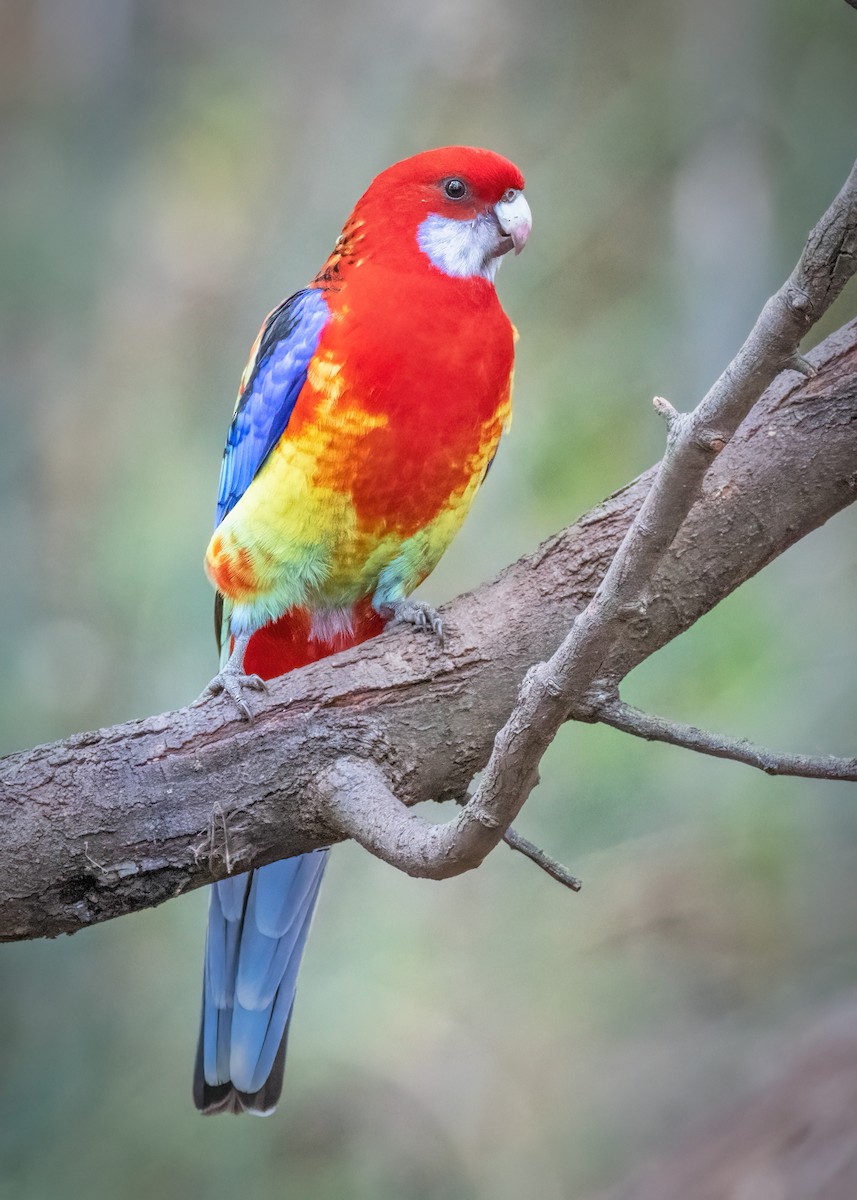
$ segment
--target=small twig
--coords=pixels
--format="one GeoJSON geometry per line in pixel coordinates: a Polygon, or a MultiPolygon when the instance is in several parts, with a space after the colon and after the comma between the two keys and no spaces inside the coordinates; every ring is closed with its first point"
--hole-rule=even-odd
{"type": "Polygon", "coordinates": [[[575,892],[579,892],[582,887],[582,882],[570,873],[565,866],[550,856],[544,851],[518,833],[514,828],[509,827],[503,837],[503,841],[513,850],[522,854],[543,870],[552,878],[564,886],[575,892]]]}
{"type": "Polygon", "coordinates": [[[676,422],[680,419],[681,415],[669,401],[663,397],[655,396],[651,402],[657,414],[663,418],[669,430],[673,428],[676,422]]]}
{"type": "Polygon", "coordinates": [[[745,739],[737,739],[703,730],[685,723],[668,721],[641,711],[621,701],[606,704],[597,711],[596,719],[625,733],[651,741],[656,740],[720,758],[732,760],[757,768],[772,776],[782,775],[838,781],[857,781],[857,758],[847,759],[834,756],[813,756],[798,754],[781,754],[754,744],[745,739]]]}

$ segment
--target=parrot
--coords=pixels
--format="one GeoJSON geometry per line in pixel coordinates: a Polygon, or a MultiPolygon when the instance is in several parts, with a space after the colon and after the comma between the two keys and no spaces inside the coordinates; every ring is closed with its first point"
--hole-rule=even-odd
{"type": "MultiPolygon", "coordinates": [[[[377,636],[388,624],[411,625],[443,639],[443,624],[434,608],[409,596],[433,569],[459,528],[488,471],[510,418],[516,331],[500,304],[493,284],[504,255],[522,251],[533,226],[522,174],[510,160],[483,148],[453,146],[419,152],[379,173],[359,199],[321,270],[309,284],[273,309],[264,321],[244,371],[222,459],[214,530],[205,555],[205,571],[215,590],[215,621],[222,666],[202,696],[227,696],[250,721],[250,693],[265,690],[267,681],[377,636]]],[[[326,847],[223,879],[211,886],[204,963],[202,1015],[194,1075],[193,1098],[200,1112],[270,1114],[280,1097],[297,977],[329,851],[326,847]]]]}

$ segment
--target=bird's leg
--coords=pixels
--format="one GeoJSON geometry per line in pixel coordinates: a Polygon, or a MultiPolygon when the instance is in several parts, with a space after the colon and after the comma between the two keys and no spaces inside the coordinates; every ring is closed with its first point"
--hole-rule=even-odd
{"type": "Polygon", "coordinates": [[[224,666],[211,681],[201,695],[199,701],[224,693],[230,697],[245,720],[252,721],[254,715],[241,694],[244,689],[256,691],[267,691],[267,683],[257,675],[244,674],[243,667],[244,656],[251,636],[248,632],[235,637],[232,653],[224,666]]]}
{"type": "Polygon", "coordinates": [[[431,605],[419,600],[405,599],[392,604],[384,605],[381,610],[383,616],[390,615],[390,625],[410,624],[417,628],[434,634],[442,648],[444,641],[444,629],[442,620],[438,612],[431,605]]]}

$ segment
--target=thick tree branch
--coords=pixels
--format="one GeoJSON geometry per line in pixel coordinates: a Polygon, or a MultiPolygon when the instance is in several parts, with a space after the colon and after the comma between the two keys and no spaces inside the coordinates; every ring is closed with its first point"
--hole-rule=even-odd
{"type": "Polygon", "coordinates": [[[660,741],[711,756],[731,760],[755,767],[772,776],[782,775],[838,781],[857,782],[857,758],[850,759],[831,756],[812,756],[800,754],[782,754],[756,745],[747,740],[729,737],[700,729],[688,724],[670,721],[651,715],[620,701],[608,702],[598,710],[597,720],[619,730],[647,740],[660,741]]]}
{"type": "MultiPolygon", "coordinates": [[[[341,756],[371,758],[401,801],[459,798],[489,755],[496,730],[511,710],[522,678],[532,663],[548,657],[592,595],[650,486],[650,471],[481,588],[446,607],[447,642],[443,652],[430,639],[398,630],[275,682],[256,706],[256,722],[249,728],[224,701],[85,734],[0,761],[0,938],[51,936],[155,904],[226,874],[226,845],[235,871],[334,841],[312,797],[312,784],[341,756]]],[[[819,373],[812,381],[791,374],[779,380],[714,464],[705,486],[653,586],[673,599],[657,611],[657,621],[627,620],[628,655],[640,659],[686,628],[782,551],[857,497],[857,322],[828,339],[812,356],[819,373]]]]}

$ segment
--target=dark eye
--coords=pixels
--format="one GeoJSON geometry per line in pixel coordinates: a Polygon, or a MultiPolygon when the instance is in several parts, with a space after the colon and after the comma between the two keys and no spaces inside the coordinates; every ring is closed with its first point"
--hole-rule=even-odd
{"type": "Polygon", "coordinates": [[[467,186],[460,178],[451,178],[444,183],[444,190],[447,197],[452,200],[460,200],[464,198],[467,193],[467,186]]]}

